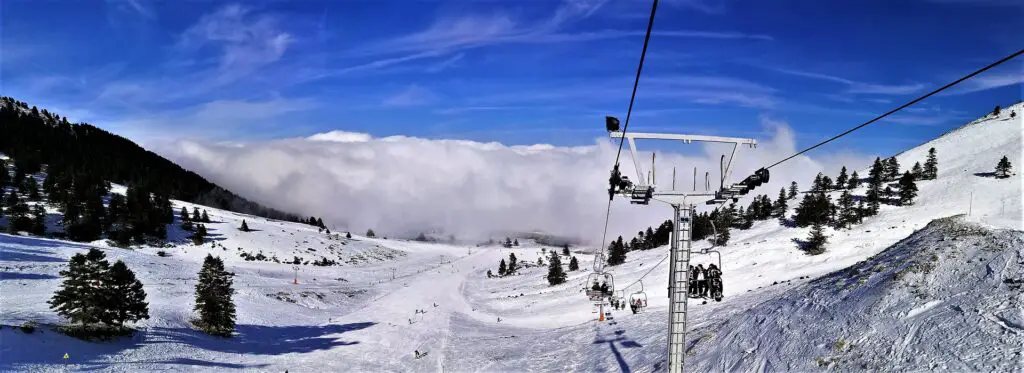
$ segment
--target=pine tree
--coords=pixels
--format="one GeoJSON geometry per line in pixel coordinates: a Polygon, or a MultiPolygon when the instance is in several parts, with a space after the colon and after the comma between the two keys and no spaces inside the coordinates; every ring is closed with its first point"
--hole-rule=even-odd
{"type": "Polygon", "coordinates": [[[203,220],[201,216],[201,214],[198,208],[194,206],[192,216],[192,220],[195,222],[202,222],[203,220]]]}
{"type": "Polygon", "coordinates": [[[608,253],[607,264],[611,266],[615,266],[624,263],[626,257],[626,253],[623,241],[622,236],[619,236],[618,239],[611,242],[608,249],[608,253]]]}
{"type": "Polygon", "coordinates": [[[347,239],[351,239],[352,237],[351,233],[350,232],[346,232],[345,238],[346,237],[347,239]]]}
{"type": "Polygon", "coordinates": [[[1010,176],[1012,169],[1012,165],[1008,159],[1008,157],[1004,155],[997,164],[995,169],[995,173],[996,177],[1001,178],[1006,178],[1010,176]]]}
{"type": "Polygon", "coordinates": [[[855,223],[857,219],[857,211],[853,201],[852,195],[847,191],[843,191],[838,202],[838,206],[840,211],[839,216],[836,220],[838,228],[844,228],[855,223]]]}
{"type": "Polygon", "coordinates": [[[127,321],[132,322],[144,319],[149,319],[148,305],[142,283],[136,279],[135,274],[119,259],[110,269],[106,277],[106,285],[107,303],[111,310],[113,322],[121,326],[127,321]]]}
{"type": "Polygon", "coordinates": [[[899,164],[895,157],[891,157],[886,161],[885,168],[885,180],[890,181],[894,181],[898,179],[900,175],[899,164]]]}
{"type": "Polygon", "coordinates": [[[507,268],[506,263],[504,259],[501,259],[498,269],[498,275],[501,276],[505,276],[507,272],[507,268]]]}
{"type": "Polygon", "coordinates": [[[35,178],[31,176],[27,176],[25,180],[25,188],[27,191],[27,197],[29,201],[39,201],[41,198],[39,191],[39,186],[35,178]]]}
{"type": "Polygon", "coordinates": [[[516,239],[514,240],[512,245],[515,246],[519,246],[519,244],[518,239],[516,239]]]}
{"type": "Polygon", "coordinates": [[[202,222],[206,223],[210,223],[210,220],[206,210],[204,209],[202,212],[201,218],[202,222]]]}
{"type": "Polygon", "coordinates": [[[811,190],[811,191],[818,192],[823,191],[822,185],[823,173],[819,172],[816,176],[812,183],[811,190]]]}
{"type": "Polygon", "coordinates": [[[68,268],[59,272],[64,279],[63,283],[48,302],[50,308],[60,315],[66,318],[72,323],[93,324],[109,320],[109,316],[106,310],[109,293],[103,290],[104,278],[109,268],[109,264],[105,259],[105,254],[97,249],[91,247],[86,254],[78,253],[71,257],[68,268]]]}
{"type": "Polygon", "coordinates": [[[547,278],[549,285],[556,285],[566,282],[567,274],[563,271],[560,259],[557,253],[552,252],[548,265],[548,270],[547,278]]]}
{"type": "Polygon", "coordinates": [[[735,212],[731,206],[723,209],[718,215],[715,223],[715,227],[717,231],[717,236],[713,237],[715,246],[722,246],[727,245],[731,237],[730,227],[734,218],[735,212]]]}
{"type": "Polygon", "coordinates": [[[835,189],[842,189],[846,187],[848,182],[847,168],[844,165],[835,181],[835,189]]]}
{"type": "Polygon", "coordinates": [[[514,253],[510,253],[509,257],[509,261],[506,274],[511,275],[515,273],[518,269],[518,264],[517,259],[514,253]]]}
{"type": "Polygon", "coordinates": [[[823,176],[821,179],[821,191],[825,191],[825,192],[829,191],[833,189],[833,183],[831,178],[827,176],[823,176]]]}
{"type": "Polygon", "coordinates": [[[796,214],[793,219],[797,226],[803,227],[817,223],[824,224],[829,221],[832,210],[830,199],[823,193],[807,193],[795,210],[796,214]]]}
{"type": "Polygon", "coordinates": [[[931,180],[937,178],[937,160],[936,151],[934,147],[929,149],[928,155],[926,161],[924,165],[923,173],[926,180],[931,180]]]}
{"type": "Polygon", "coordinates": [[[569,244],[564,244],[562,252],[562,255],[567,256],[571,255],[570,254],[569,248],[569,244]]]}
{"type": "Polygon", "coordinates": [[[737,217],[735,220],[735,227],[742,230],[749,229],[757,218],[758,201],[755,197],[755,200],[751,202],[751,205],[746,210],[741,206],[737,212],[737,217]]]}
{"type": "Polygon", "coordinates": [[[788,208],[787,203],[786,191],[785,188],[781,188],[778,196],[773,206],[772,205],[773,213],[773,217],[779,218],[784,216],[788,208]]]}
{"type": "Polygon", "coordinates": [[[568,267],[569,271],[574,271],[579,270],[579,264],[577,258],[573,255],[570,260],[569,265],[568,267]]]}
{"type": "Polygon", "coordinates": [[[489,268],[486,273],[487,277],[488,278],[492,278],[493,276],[493,274],[491,270],[489,268]]]}
{"type": "Polygon", "coordinates": [[[2,192],[4,188],[9,182],[9,174],[7,169],[7,165],[6,160],[0,159],[0,192],[2,192]]]}
{"type": "Polygon", "coordinates": [[[885,199],[887,204],[891,202],[891,198],[896,195],[895,191],[889,186],[887,185],[883,191],[882,194],[885,199]]]}
{"type": "Polygon", "coordinates": [[[246,220],[243,219],[243,221],[239,229],[240,230],[244,232],[249,232],[250,230],[250,229],[247,224],[246,220]]]}
{"type": "Polygon", "coordinates": [[[1001,112],[1001,108],[998,104],[994,109],[992,113],[992,116],[999,116],[1001,112]]]}
{"type": "Polygon", "coordinates": [[[190,221],[191,219],[185,207],[182,207],[179,215],[180,219],[183,223],[187,221],[190,221]]]}
{"type": "Polygon", "coordinates": [[[787,199],[793,199],[797,196],[799,189],[798,191],[798,186],[797,182],[793,181],[792,181],[790,185],[787,197],[787,199]]]}
{"type": "Polygon", "coordinates": [[[863,222],[863,217],[868,215],[869,212],[865,206],[864,200],[859,200],[856,209],[857,212],[856,217],[856,223],[860,224],[861,223],[863,222]]]}
{"type": "Polygon", "coordinates": [[[868,204],[868,208],[867,212],[871,215],[874,215],[878,213],[881,200],[882,188],[885,169],[880,159],[877,156],[869,172],[869,183],[868,190],[866,194],[866,199],[868,204]]]}
{"type": "Polygon", "coordinates": [[[925,180],[922,167],[920,163],[921,162],[915,162],[914,166],[912,168],[911,173],[917,181],[918,180],[925,180]]]}
{"type": "Polygon", "coordinates": [[[918,188],[917,188],[914,175],[909,171],[904,173],[899,182],[900,189],[899,194],[899,199],[900,205],[908,205],[913,204],[913,200],[917,195],[918,188]]]}
{"type": "Polygon", "coordinates": [[[885,167],[881,161],[877,156],[875,160],[869,171],[869,184],[880,184],[884,182],[885,172],[885,167]]]}
{"type": "Polygon", "coordinates": [[[860,179],[858,174],[855,170],[851,175],[846,186],[847,189],[856,189],[860,184],[860,179]]]}
{"type": "Polygon", "coordinates": [[[372,229],[368,229],[365,235],[365,236],[369,238],[373,238],[375,237],[375,233],[372,229]]]}
{"type": "Polygon", "coordinates": [[[7,201],[8,229],[9,233],[16,233],[22,231],[33,232],[33,218],[29,215],[30,209],[28,205],[17,195],[16,190],[12,189],[7,201]]]}
{"type": "Polygon", "coordinates": [[[503,246],[507,248],[511,248],[512,246],[512,242],[510,238],[506,237],[506,239],[503,245],[503,246]]]}
{"type": "Polygon", "coordinates": [[[822,224],[818,223],[813,225],[806,244],[803,249],[810,255],[816,255],[824,253],[827,242],[827,236],[824,235],[822,224]]]}
{"type": "Polygon", "coordinates": [[[46,232],[46,212],[41,204],[36,204],[33,209],[33,216],[32,220],[31,233],[38,235],[44,235],[46,232]]]}
{"type": "Polygon", "coordinates": [[[208,254],[198,275],[199,278],[196,285],[195,302],[194,310],[199,312],[199,319],[195,321],[196,325],[210,335],[230,337],[235,327],[235,306],[232,299],[233,290],[232,286],[234,274],[225,271],[222,260],[218,257],[214,257],[208,254]]]}

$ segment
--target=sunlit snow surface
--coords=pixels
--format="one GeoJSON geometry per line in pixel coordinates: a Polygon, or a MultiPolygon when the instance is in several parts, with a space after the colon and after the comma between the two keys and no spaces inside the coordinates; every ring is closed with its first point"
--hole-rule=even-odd
{"type": "MultiPolygon", "coordinates": [[[[123,259],[146,286],[151,318],[136,324],[137,336],[108,343],[83,342],[57,334],[45,325],[65,322],[45,304],[60,283],[59,274],[70,257],[91,245],[0,234],[0,325],[18,325],[31,319],[45,326],[29,335],[5,326],[0,332],[0,371],[199,371],[222,370],[313,372],[340,371],[638,371],[663,371],[666,351],[667,265],[662,262],[642,283],[651,305],[641,314],[613,310],[611,320],[601,322],[580,289],[593,258],[577,252],[583,271],[570,272],[568,284],[550,287],[545,282],[546,267],[525,267],[515,276],[489,280],[484,273],[513,251],[521,262],[535,263],[543,248],[528,242],[513,249],[423,243],[321,234],[314,226],[274,221],[209,208],[211,241],[199,247],[184,242],[185,232],[172,230],[173,247],[123,250],[97,242],[111,261],[123,259]],[[223,257],[235,277],[238,331],[232,340],[209,337],[191,328],[194,282],[203,257],[209,253],[223,257]],[[296,256],[311,261],[324,256],[343,264],[330,267],[301,266],[296,286],[292,264],[243,261],[239,252],[260,252],[284,261],[296,256]],[[254,232],[237,231],[243,218],[254,232]],[[414,350],[429,354],[415,360],[414,350]]],[[[721,248],[726,298],[721,302],[691,301],[688,371],[812,371],[817,369],[904,371],[1020,371],[1023,320],[1022,289],[1005,280],[1024,281],[1020,173],[999,181],[986,175],[1005,154],[1018,170],[1021,165],[1021,114],[1011,121],[1009,111],[1024,114],[1022,104],[1004,109],[1002,117],[982,119],[897,156],[903,169],[924,161],[928,147],[937,147],[940,167],[938,180],[919,182],[920,196],[912,207],[883,206],[880,214],[849,230],[828,230],[830,243],[826,254],[806,257],[791,240],[806,238],[808,228],[787,228],[775,220],[758,222],[750,230],[732,232],[732,243],[721,248]],[[969,216],[930,222],[970,212],[969,216]]],[[[626,263],[613,268],[617,285],[627,294],[640,290],[639,284],[623,290],[668,254],[666,248],[630,253],[626,263]]],[[[193,205],[175,201],[175,212],[183,206],[191,212],[193,205]]],[[[695,254],[694,261],[708,263],[709,257],[695,254]]]]}

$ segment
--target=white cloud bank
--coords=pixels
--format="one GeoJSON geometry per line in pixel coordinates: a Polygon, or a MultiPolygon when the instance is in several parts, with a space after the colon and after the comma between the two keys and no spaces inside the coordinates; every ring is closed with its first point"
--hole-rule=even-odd
{"type": "MultiPolygon", "coordinates": [[[[233,191],[270,206],[307,215],[321,216],[338,230],[362,232],[371,227],[380,233],[397,237],[435,229],[462,238],[483,238],[494,232],[539,230],[599,243],[607,201],[607,178],[618,144],[601,138],[589,147],[559,147],[548,145],[519,146],[456,140],[435,140],[398,136],[375,138],[365,134],[334,131],[305,138],[243,144],[218,144],[189,141],[155,144],[155,151],[233,191]]],[[[802,156],[773,169],[772,182],[754,191],[775,197],[781,187],[796,179],[803,187],[821,169],[834,178],[841,164],[858,167],[866,165],[869,158],[853,154],[827,154],[822,151],[818,160],[802,156]]],[[[678,166],[678,188],[690,187],[693,167],[699,168],[699,185],[703,185],[704,171],[712,171],[712,179],[716,179],[719,156],[727,149],[709,146],[689,155],[658,153],[658,179],[666,190],[671,184],[672,166],[678,166]]],[[[757,149],[743,149],[733,178],[738,180],[757,168],[795,152],[793,133],[784,123],[764,119],[763,123],[774,132],[774,137],[763,141],[757,149]]],[[[670,207],[656,202],[642,208],[619,199],[613,204],[610,234],[631,236],[639,230],[670,218],[670,207]]],[[[628,150],[624,150],[622,165],[625,175],[635,175],[628,150]]]]}

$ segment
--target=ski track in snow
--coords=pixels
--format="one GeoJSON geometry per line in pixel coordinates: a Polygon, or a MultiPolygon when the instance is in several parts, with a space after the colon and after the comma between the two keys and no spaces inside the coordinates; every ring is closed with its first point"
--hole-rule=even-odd
{"type": "MultiPolygon", "coordinates": [[[[65,337],[44,326],[31,335],[6,327],[0,330],[0,371],[203,371],[231,369],[249,371],[473,371],[658,372],[666,370],[667,264],[663,263],[643,281],[650,307],[639,313],[612,310],[610,320],[596,323],[594,309],[582,291],[593,257],[576,252],[582,271],[569,272],[567,284],[547,286],[546,267],[533,267],[543,248],[530,242],[514,248],[461,246],[322,234],[312,227],[206,208],[213,222],[207,225],[213,242],[197,247],[184,242],[186,232],[171,228],[172,247],[128,250],[107,247],[103,242],[85,244],[0,234],[0,325],[18,325],[30,319],[47,326],[64,322],[45,305],[60,283],[59,273],[71,255],[98,246],[112,261],[123,259],[145,285],[151,318],[138,323],[136,336],[108,343],[89,343],[65,337]],[[206,253],[222,256],[235,277],[238,332],[233,339],[212,338],[190,327],[196,274],[206,253]],[[302,266],[296,286],[291,264],[243,261],[238,253],[260,251],[283,261],[295,256],[311,261],[325,256],[343,265],[328,267],[302,266]],[[515,276],[487,279],[484,273],[513,252],[524,266],[515,276]],[[236,231],[243,218],[254,232],[236,231]],[[413,350],[429,353],[415,360],[413,350]]],[[[897,156],[903,170],[924,159],[930,146],[938,148],[939,179],[919,182],[919,199],[910,207],[883,206],[880,214],[849,230],[827,230],[830,244],[825,255],[807,256],[795,249],[792,238],[806,238],[808,228],[788,228],[776,221],[757,222],[751,229],[733,232],[732,243],[722,248],[724,302],[690,301],[686,371],[816,371],[821,369],[903,371],[1021,371],[1024,311],[1021,286],[1002,282],[1007,279],[1024,280],[1020,174],[999,180],[984,176],[1004,153],[1021,165],[1021,117],[1008,119],[1011,109],[1024,115],[1024,103],[1006,108],[1002,117],[981,119],[897,156]]],[[[665,248],[630,253],[626,263],[612,268],[618,285],[631,284],[667,253],[665,248]]],[[[693,254],[694,264],[710,262],[709,255],[693,254]]],[[[175,211],[196,206],[175,200],[175,211]]],[[[626,296],[639,290],[639,285],[623,290],[626,296]]]]}

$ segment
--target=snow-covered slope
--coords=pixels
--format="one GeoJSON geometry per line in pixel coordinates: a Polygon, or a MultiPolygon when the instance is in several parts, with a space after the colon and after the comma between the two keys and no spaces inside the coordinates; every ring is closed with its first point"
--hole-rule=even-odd
{"type": "MultiPolygon", "coordinates": [[[[10,328],[0,328],[0,370],[206,371],[228,369],[263,371],[664,371],[667,310],[665,248],[630,253],[626,263],[613,268],[618,291],[628,294],[644,289],[651,305],[644,312],[614,311],[608,322],[595,322],[596,312],[581,291],[593,258],[582,252],[576,253],[583,271],[570,272],[568,284],[547,286],[544,267],[526,266],[515,276],[487,279],[485,272],[513,252],[521,263],[534,263],[552,249],[529,242],[515,248],[460,246],[330,235],[306,225],[280,222],[206,208],[213,222],[207,225],[213,242],[193,247],[175,227],[171,247],[126,249],[0,234],[0,324],[17,325],[29,319],[46,325],[63,322],[44,304],[60,283],[58,275],[70,256],[92,245],[101,247],[111,260],[123,259],[137,274],[149,295],[151,319],[137,324],[139,332],[134,338],[110,343],[85,343],[48,330],[28,335],[10,328]],[[221,255],[237,276],[238,334],[230,340],[209,337],[191,327],[194,278],[206,253],[221,255]],[[267,257],[338,260],[342,265],[325,267],[301,266],[297,286],[291,264],[243,260],[241,250],[256,255],[261,250],[267,257]],[[255,232],[237,231],[243,218],[255,232]],[[413,350],[430,353],[415,360],[413,350]]],[[[979,120],[897,156],[903,169],[923,160],[929,147],[938,149],[939,178],[919,183],[919,198],[914,206],[883,206],[881,213],[848,230],[829,230],[829,249],[822,255],[806,256],[791,241],[807,237],[807,228],[789,228],[776,221],[757,222],[750,230],[733,231],[731,244],[721,248],[726,297],[721,303],[692,301],[689,366],[702,371],[817,370],[818,358],[840,370],[891,367],[895,370],[931,370],[934,363],[956,370],[1013,370],[1007,362],[1019,361],[1020,299],[998,280],[1020,278],[1021,248],[1019,232],[988,232],[995,227],[1021,230],[1021,175],[999,180],[987,176],[1002,155],[1021,160],[1021,115],[1009,120],[1010,110],[1024,115],[1024,104],[1005,108],[1001,117],[979,120]],[[978,324],[977,334],[950,334],[955,330],[927,323],[935,320],[960,328],[978,324]],[[911,262],[934,267],[929,273],[905,271],[900,280],[892,277],[911,262]],[[965,354],[945,353],[945,340],[959,340],[965,354]],[[928,226],[932,220],[971,212],[964,223],[946,221],[928,226]],[[844,350],[827,352],[842,337],[844,350]],[[857,274],[839,271],[850,266],[857,274]]],[[[709,263],[710,256],[697,254],[694,263],[709,263]]],[[[175,201],[175,211],[194,206],[175,201]]]]}
{"type": "Polygon", "coordinates": [[[1024,283],[1024,232],[1008,230],[993,231],[961,222],[956,217],[937,220],[892,247],[865,261],[791,289],[748,310],[720,318],[720,322],[694,330],[693,335],[702,336],[693,345],[692,367],[698,371],[807,371],[828,367],[841,371],[856,370],[918,371],[922,370],[983,371],[991,372],[1020,370],[1024,350],[1024,283]]]}

